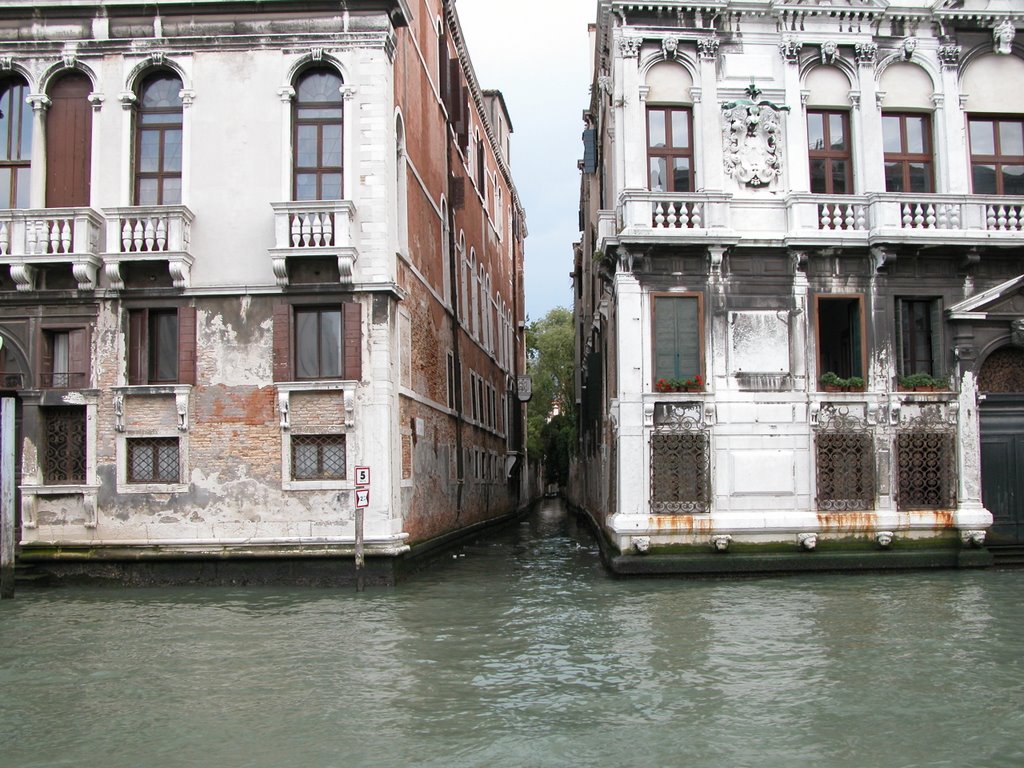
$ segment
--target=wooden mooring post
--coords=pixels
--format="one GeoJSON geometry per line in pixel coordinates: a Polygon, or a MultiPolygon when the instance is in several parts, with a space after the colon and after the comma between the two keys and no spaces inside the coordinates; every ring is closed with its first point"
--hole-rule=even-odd
{"type": "Polygon", "coordinates": [[[15,401],[12,397],[0,398],[0,599],[14,598],[15,582],[15,456],[15,401]]]}

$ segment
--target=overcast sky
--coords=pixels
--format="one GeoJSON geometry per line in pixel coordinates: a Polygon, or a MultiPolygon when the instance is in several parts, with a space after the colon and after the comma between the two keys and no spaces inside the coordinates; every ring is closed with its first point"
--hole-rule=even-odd
{"type": "Polygon", "coordinates": [[[481,88],[501,90],[506,101],[514,130],[512,141],[512,172],[526,212],[529,235],[526,241],[526,306],[528,318],[536,321],[554,306],[571,307],[572,243],[578,240],[579,174],[577,163],[582,157],[582,113],[589,103],[589,76],[587,25],[595,20],[597,0],[457,0],[456,7],[481,88]]]}

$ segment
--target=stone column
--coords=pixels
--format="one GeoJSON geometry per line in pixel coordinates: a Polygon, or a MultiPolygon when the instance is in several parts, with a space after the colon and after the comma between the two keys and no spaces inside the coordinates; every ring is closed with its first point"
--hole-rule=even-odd
{"type": "Polygon", "coordinates": [[[47,175],[45,125],[47,111],[52,102],[45,94],[31,94],[26,98],[33,110],[32,136],[30,182],[30,198],[29,207],[36,209],[46,208],[46,179],[47,175]]]}
{"type": "Polygon", "coordinates": [[[882,138],[881,99],[884,95],[878,91],[874,68],[877,47],[873,44],[862,44],[855,47],[860,93],[860,108],[854,112],[859,118],[859,130],[854,129],[853,137],[860,152],[855,151],[854,156],[859,158],[859,165],[856,169],[856,178],[860,179],[859,193],[885,192],[884,159],[884,150],[882,138]]]}
{"type": "Polygon", "coordinates": [[[716,36],[698,39],[697,43],[699,56],[699,88],[693,88],[694,120],[699,139],[700,154],[703,158],[700,164],[701,174],[697,188],[702,188],[706,191],[720,191],[724,189],[722,122],[717,85],[717,61],[720,42],[716,36]]]}
{"type": "Polygon", "coordinates": [[[638,66],[642,37],[621,32],[616,38],[617,56],[615,62],[616,72],[613,100],[616,133],[615,142],[617,153],[616,171],[619,176],[615,185],[617,189],[646,189],[648,185],[646,165],[646,103],[641,97],[638,66]]]}
{"type": "Polygon", "coordinates": [[[618,308],[617,319],[616,357],[618,390],[615,394],[619,402],[619,435],[617,455],[617,466],[613,468],[617,479],[616,508],[610,511],[614,514],[640,515],[647,509],[647,479],[649,472],[649,458],[645,449],[643,403],[644,383],[649,377],[649,331],[645,322],[643,291],[632,271],[633,255],[620,247],[618,267],[614,279],[614,291],[618,308]]]}
{"type": "Polygon", "coordinates": [[[942,65],[941,82],[942,92],[935,94],[936,147],[934,153],[937,169],[937,191],[952,194],[968,194],[970,189],[968,138],[964,110],[964,96],[960,91],[958,75],[961,47],[957,45],[941,45],[938,54],[942,65]]]}
{"type": "Polygon", "coordinates": [[[784,167],[788,175],[788,183],[786,187],[791,192],[809,192],[810,187],[805,102],[805,97],[800,88],[799,55],[802,43],[791,39],[786,39],[780,45],[780,52],[785,60],[784,73],[785,103],[792,107],[786,119],[784,167]]]}

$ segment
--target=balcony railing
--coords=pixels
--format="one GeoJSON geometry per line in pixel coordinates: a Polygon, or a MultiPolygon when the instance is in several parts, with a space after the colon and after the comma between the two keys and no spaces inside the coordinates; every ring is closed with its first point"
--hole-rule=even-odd
{"type": "Polygon", "coordinates": [[[358,255],[354,235],[355,208],[351,201],[301,201],[272,203],[275,220],[275,246],[270,252],[278,284],[285,287],[288,283],[287,259],[291,258],[314,257],[337,257],[340,282],[347,285],[352,282],[355,263],[358,255]]]}
{"type": "Polygon", "coordinates": [[[625,191],[620,199],[623,234],[656,236],[668,234],[688,235],[698,237],[704,236],[707,230],[725,230],[728,225],[728,204],[730,196],[722,194],[649,192],[645,191],[625,191]]]}
{"type": "Polygon", "coordinates": [[[97,271],[100,261],[101,216],[91,208],[56,208],[52,209],[21,209],[0,212],[0,262],[8,264],[18,291],[30,291],[35,289],[36,271],[40,265],[70,263],[79,289],[88,290],[95,288],[97,271]]]}
{"type": "Polygon", "coordinates": [[[174,288],[187,288],[190,281],[190,271],[193,260],[190,250],[191,225],[194,216],[190,209],[182,205],[166,206],[142,206],[105,209],[108,251],[104,254],[105,270],[111,289],[123,290],[125,286],[120,269],[121,263],[136,261],[167,261],[174,288]]]}
{"type": "Polygon", "coordinates": [[[787,201],[789,236],[818,238],[851,237],[880,242],[893,240],[905,242],[956,241],[969,243],[973,240],[991,242],[995,239],[1013,239],[1024,230],[1024,200],[1017,198],[965,195],[871,193],[864,196],[835,196],[792,194],[787,201]]]}
{"type": "Polygon", "coordinates": [[[88,372],[49,372],[39,374],[39,385],[41,389],[81,389],[87,387],[88,383],[88,372]]]}

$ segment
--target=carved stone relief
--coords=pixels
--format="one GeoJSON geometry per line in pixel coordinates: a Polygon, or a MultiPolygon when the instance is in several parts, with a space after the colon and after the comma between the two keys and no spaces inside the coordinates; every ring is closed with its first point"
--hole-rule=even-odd
{"type": "Polygon", "coordinates": [[[789,110],[789,106],[780,106],[759,97],[762,91],[752,83],[747,89],[748,98],[723,104],[724,118],[724,164],[726,174],[751,187],[763,187],[780,176],[782,168],[779,134],[781,130],[780,113],[789,110]]]}

